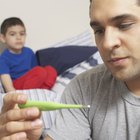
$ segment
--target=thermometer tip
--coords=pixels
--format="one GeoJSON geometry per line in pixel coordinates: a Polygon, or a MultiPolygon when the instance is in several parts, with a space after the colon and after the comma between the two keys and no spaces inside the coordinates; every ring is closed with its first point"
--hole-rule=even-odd
{"type": "Polygon", "coordinates": [[[87,108],[90,108],[90,105],[87,105],[87,108]]]}
{"type": "Polygon", "coordinates": [[[90,105],[85,105],[82,107],[86,108],[90,108],[90,105]]]}

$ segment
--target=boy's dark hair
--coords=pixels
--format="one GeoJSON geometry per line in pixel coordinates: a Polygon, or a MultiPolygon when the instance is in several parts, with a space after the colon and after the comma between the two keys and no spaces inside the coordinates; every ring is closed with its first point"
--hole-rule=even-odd
{"type": "Polygon", "coordinates": [[[12,18],[8,18],[3,21],[1,25],[1,29],[0,30],[1,34],[5,35],[7,31],[7,30],[9,27],[19,25],[24,27],[25,28],[24,24],[20,18],[14,17],[10,17],[12,18]]]}

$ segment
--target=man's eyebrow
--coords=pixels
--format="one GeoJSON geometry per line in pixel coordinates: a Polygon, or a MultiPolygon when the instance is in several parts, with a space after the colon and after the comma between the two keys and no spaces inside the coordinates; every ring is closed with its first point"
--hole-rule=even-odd
{"type": "MultiPolygon", "coordinates": [[[[109,21],[111,23],[116,22],[119,21],[117,22],[122,21],[126,19],[135,19],[135,16],[130,14],[122,14],[124,15],[120,15],[110,18],[109,21]]],[[[96,26],[94,27],[99,26],[100,26],[100,22],[96,21],[91,21],[90,24],[91,28],[92,27],[96,26]]]]}
{"type": "Polygon", "coordinates": [[[127,19],[135,19],[135,16],[130,14],[122,14],[124,15],[120,15],[110,18],[109,21],[112,22],[121,21],[127,19]]]}
{"type": "Polygon", "coordinates": [[[90,26],[92,27],[101,25],[100,24],[100,23],[96,21],[90,21],[90,26]]]}

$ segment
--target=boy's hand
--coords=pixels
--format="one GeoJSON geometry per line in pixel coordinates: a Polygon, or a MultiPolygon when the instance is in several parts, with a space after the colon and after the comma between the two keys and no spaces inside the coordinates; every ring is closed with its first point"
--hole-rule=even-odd
{"type": "Polygon", "coordinates": [[[4,102],[0,116],[0,140],[38,140],[41,134],[42,130],[42,122],[39,118],[41,113],[40,112],[37,108],[33,108],[19,109],[17,106],[17,104],[21,103],[25,103],[27,100],[27,96],[24,94],[11,93],[7,93],[4,98],[4,102]]]}

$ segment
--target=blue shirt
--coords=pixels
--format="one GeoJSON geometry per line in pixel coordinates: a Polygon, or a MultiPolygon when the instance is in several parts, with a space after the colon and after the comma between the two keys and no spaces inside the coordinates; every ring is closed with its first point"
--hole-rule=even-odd
{"type": "Polygon", "coordinates": [[[10,74],[10,75],[12,79],[12,80],[16,79],[24,74],[31,69],[37,65],[37,63],[36,58],[34,53],[30,48],[24,47],[23,46],[22,51],[20,54],[15,54],[11,53],[8,49],[4,50],[5,51],[1,54],[0,59],[0,75],[3,74],[10,74]]]}

